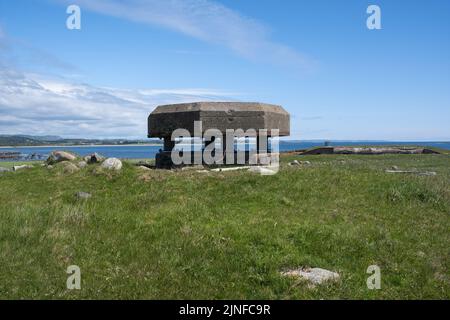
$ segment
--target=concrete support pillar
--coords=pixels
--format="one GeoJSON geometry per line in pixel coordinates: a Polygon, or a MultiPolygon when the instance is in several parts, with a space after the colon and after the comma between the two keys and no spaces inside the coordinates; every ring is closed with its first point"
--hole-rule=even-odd
{"type": "Polygon", "coordinates": [[[269,151],[269,137],[267,136],[263,136],[257,135],[256,140],[256,147],[258,155],[261,152],[268,153],[269,151]]]}
{"type": "Polygon", "coordinates": [[[163,138],[164,140],[164,151],[172,151],[175,145],[175,141],[173,141],[172,142],[171,137],[165,137],[163,138]]]}

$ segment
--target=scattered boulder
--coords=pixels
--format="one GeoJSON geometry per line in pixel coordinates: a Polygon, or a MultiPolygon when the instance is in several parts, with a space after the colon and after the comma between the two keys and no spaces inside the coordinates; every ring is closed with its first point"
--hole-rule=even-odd
{"type": "Polygon", "coordinates": [[[100,163],[104,161],[105,159],[105,157],[97,153],[94,153],[90,155],[84,157],[84,161],[85,161],[89,164],[100,163]]]}
{"type": "Polygon", "coordinates": [[[296,277],[304,279],[308,282],[310,287],[314,287],[328,281],[336,281],[340,279],[340,275],[338,273],[324,269],[320,268],[298,268],[300,269],[289,270],[280,273],[284,276],[296,277]]]}
{"type": "Polygon", "coordinates": [[[54,168],[53,165],[47,165],[46,168],[49,169],[53,169],[54,168]]]}
{"type": "Polygon", "coordinates": [[[20,165],[16,166],[13,166],[13,171],[16,171],[29,168],[33,168],[33,166],[31,165],[20,165]]]}
{"type": "Polygon", "coordinates": [[[79,161],[77,164],[77,166],[81,169],[87,166],[87,162],[85,161],[79,161]]]}
{"type": "Polygon", "coordinates": [[[64,161],[72,161],[76,159],[76,156],[73,154],[68,152],[62,151],[53,151],[47,159],[46,161],[48,164],[52,164],[64,161]]]}
{"type": "Polygon", "coordinates": [[[63,169],[63,172],[66,173],[71,174],[76,172],[80,170],[76,165],[68,161],[64,161],[60,163],[60,165],[63,169]]]}
{"type": "Polygon", "coordinates": [[[89,193],[80,191],[81,192],[77,192],[75,195],[77,199],[86,200],[92,197],[93,196],[89,193]]]}
{"type": "Polygon", "coordinates": [[[108,158],[102,163],[101,167],[110,170],[120,170],[122,167],[122,161],[116,158],[108,158]]]}
{"type": "Polygon", "coordinates": [[[152,169],[146,166],[140,165],[142,166],[138,166],[138,169],[144,171],[152,171],[152,169]]]}
{"type": "Polygon", "coordinates": [[[391,170],[399,170],[399,167],[395,165],[391,167],[391,170]]]}

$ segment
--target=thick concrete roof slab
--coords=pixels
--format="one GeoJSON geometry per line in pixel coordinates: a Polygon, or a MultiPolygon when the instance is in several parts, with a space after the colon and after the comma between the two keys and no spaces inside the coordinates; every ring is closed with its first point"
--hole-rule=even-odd
{"type": "Polygon", "coordinates": [[[166,105],[159,106],[152,112],[148,118],[148,137],[166,137],[171,135],[173,131],[180,128],[188,130],[193,136],[194,132],[194,121],[202,121],[202,128],[203,132],[208,129],[215,128],[225,133],[226,129],[241,129],[245,131],[249,129],[266,129],[270,130],[275,129],[279,129],[279,136],[288,136],[290,133],[290,115],[281,106],[261,103],[245,102],[197,102],[193,103],[189,103],[166,105]]]}

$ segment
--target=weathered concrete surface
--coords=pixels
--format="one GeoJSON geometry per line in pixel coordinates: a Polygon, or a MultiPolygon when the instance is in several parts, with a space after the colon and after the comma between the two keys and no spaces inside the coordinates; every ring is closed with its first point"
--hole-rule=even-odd
{"type": "Polygon", "coordinates": [[[279,136],[288,136],[290,133],[290,122],[289,113],[284,110],[281,106],[259,103],[227,102],[196,102],[194,103],[189,103],[158,106],[148,117],[148,137],[170,137],[173,131],[180,128],[188,130],[193,136],[194,132],[194,121],[202,121],[202,133],[206,130],[211,128],[218,129],[223,133],[228,129],[242,129],[245,131],[249,129],[253,129],[257,130],[262,129],[279,129],[279,136]]]}
{"type": "MultiPolygon", "coordinates": [[[[267,147],[269,138],[273,136],[286,136],[290,134],[290,116],[281,106],[259,103],[225,102],[197,102],[189,103],[158,106],[150,115],[148,119],[148,137],[164,138],[164,149],[155,156],[155,164],[157,168],[170,168],[174,167],[171,157],[175,142],[171,140],[172,133],[178,129],[186,129],[192,137],[201,133],[203,135],[207,129],[218,129],[223,135],[221,147],[214,150],[225,154],[234,154],[236,164],[236,153],[233,145],[233,151],[226,149],[231,147],[226,142],[226,133],[227,129],[236,130],[243,130],[243,132],[236,132],[234,136],[257,137],[257,145],[258,153],[267,147]],[[201,121],[201,132],[196,132],[195,121],[201,121]],[[258,131],[262,129],[267,129],[266,134],[258,131]]],[[[245,152],[245,162],[249,162],[250,153],[245,152]]],[[[214,141],[205,141],[205,147],[214,141]]],[[[195,152],[191,152],[190,158],[194,159],[195,152]]]]}

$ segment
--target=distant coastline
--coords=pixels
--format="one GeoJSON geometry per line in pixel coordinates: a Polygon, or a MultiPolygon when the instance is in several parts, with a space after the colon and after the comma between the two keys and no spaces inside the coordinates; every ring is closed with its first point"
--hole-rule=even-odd
{"type": "Polygon", "coordinates": [[[85,147],[89,148],[96,147],[128,147],[133,146],[131,147],[140,146],[163,146],[163,144],[147,143],[139,143],[137,144],[84,144],[76,145],[78,144],[66,145],[59,145],[55,144],[55,145],[50,144],[46,145],[27,145],[5,146],[0,146],[0,149],[5,149],[26,148],[44,148],[48,147],[53,148],[60,148],[71,147],[69,148],[78,147],[85,147]]]}
{"type": "Polygon", "coordinates": [[[115,138],[106,139],[100,138],[65,138],[58,136],[46,135],[42,136],[24,135],[10,135],[0,134],[0,148],[15,148],[22,147],[29,148],[33,147],[37,148],[52,147],[62,148],[67,147],[86,147],[109,146],[107,147],[115,146],[162,145],[161,141],[158,139],[153,139],[143,140],[139,139],[115,138]]]}

